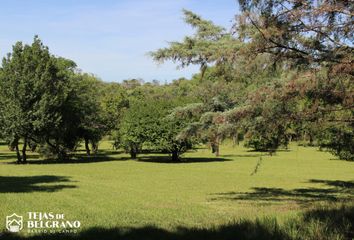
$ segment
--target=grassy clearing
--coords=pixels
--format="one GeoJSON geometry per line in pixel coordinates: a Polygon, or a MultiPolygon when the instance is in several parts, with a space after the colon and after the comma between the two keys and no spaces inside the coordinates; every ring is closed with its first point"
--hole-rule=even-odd
{"type": "MultiPolygon", "coordinates": [[[[337,160],[331,155],[313,148],[307,148],[291,145],[289,151],[281,151],[275,156],[262,156],[262,162],[257,173],[251,176],[258,161],[260,153],[251,152],[240,146],[233,148],[226,144],[221,149],[221,157],[215,158],[207,148],[184,154],[184,163],[168,163],[168,159],[165,155],[153,154],[142,155],[135,161],[129,159],[128,155],[112,151],[109,142],[102,142],[99,156],[89,159],[83,159],[65,163],[51,163],[35,159],[26,165],[8,164],[16,160],[14,153],[8,151],[7,146],[0,145],[0,220],[14,212],[24,215],[30,211],[64,213],[68,219],[76,219],[82,221],[82,232],[71,238],[86,239],[90,236],[103,236],[108,239],[144,239],[148,236],[152,239],[206,239],[202,236],[210,235],[217,239],[233,239],[238,234],[242,238],[256,239],[260,237],[272,239],[296,238],[297,232],[314,231],[324,232],[323,228],[317,221],[319,217],[324,218],[333,214],[342,220],[345,213],[348,219],[353,218],[354,186],[354,163],[337,160]],[[301,230],[304,223],[311,228],[301,230]],[[343,211],[338,211],[343,204],[347,206],[343,211]],[[261,235],[249,235],[253,230],[261,235]]],[[[336,236],[335,229],[328,229],[334,236],[326,234],[327,237],[340,237],[341,233],[336,236]]],[[[5,221],[0,221],[0,229],[5,230],[5,221]]],[[[25,231],[14,239],[27,236],[25,231]]],[[[348,229],[341,229],[349,237],[348,229]]],[[[310,236],[316,236],[314,232],[310,236]]]]}

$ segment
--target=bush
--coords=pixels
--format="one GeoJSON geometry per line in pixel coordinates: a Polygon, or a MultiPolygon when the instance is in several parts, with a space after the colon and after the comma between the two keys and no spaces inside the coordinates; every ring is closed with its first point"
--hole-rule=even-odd
{"type": "Polygon", "coordinates": [[[336,156],[343,160],[349,160],[354,161],[354,133],[352,127],[344,126],[330,126],[325,129],[319,133],[318,140],[319,138],[319,144],[321,148],[326,148],[330,152],[336,156]]]}

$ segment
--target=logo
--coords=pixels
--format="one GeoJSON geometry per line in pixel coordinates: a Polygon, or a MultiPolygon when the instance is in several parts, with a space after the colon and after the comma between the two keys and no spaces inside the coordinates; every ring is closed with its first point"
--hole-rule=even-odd
{"type": "Polygon", "coordinates": [[[6,228],[11,232],[18,232],[23,229],[23,217],[18,215],[14,213],[11,215],[6,217],[6,228]]]}
{"type": "Polygon", "coordinates": [[[81,226],[81,222],[77,220],[67,220],[65,214],[61,213],[45,212],[27,212],[26,217],[20,216],[15,213],[6,217],[6,227],[9,232],[19,233],[24,227],[28,233],[77,233],[81,226]]]}

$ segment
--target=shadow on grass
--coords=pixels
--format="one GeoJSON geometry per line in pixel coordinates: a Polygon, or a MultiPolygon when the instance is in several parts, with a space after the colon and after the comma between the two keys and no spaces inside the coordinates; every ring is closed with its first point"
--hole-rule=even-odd
{"type": "Polygon", "coordinates": [[[304,222],[319,222],[326,223],[330,230],[334,229],[338,232],[343,233],[343,238],[331,238],[334,239],[354,239],[354,204],[353,206],[354,201],[353,201],[347,205],[343,205],[332,208],[329,206],[322,206],[308,210],[308,211],[304,212],[303,217],[304,222]]]}
{"type": "MultiPolygon", "coordinates": [[[[96,154],[89,156],[86,155],[84,151],[80,150],[70,155],[69,159],[65,160],[51,159],[40,159],[40,155],[34,155],[28,154],[28,159],[27,164],[70,164],[93,163],[101,162],[118,161],[122,161],[131,160],[131,157],[127,156],[120,156],[123,152],[119,151],[109,150],[101,150],[96,154]]],[[[162,156],[150,155],[138,155],[137,161],[145,162],[158,163],[176,163],[180,164],[183,163],[196,163],[219,162],[232,161],[232,159],[221,157],[217,158],[213,157],[207,158],[193,158],[195,157],[183,158],[181,157],[179,162],[173,162],[167,154],[162,156]]],[[[13,154],[0,155],[0,158],[9,159],[15,160],[6,164],[16,164],[16,156],[13,154]]]]}
{"type": "Polygon", "coordinates": [[[224,155],[223,153],[222,157],[234,157],[241,158],[254,157],[252,158],[256,157],[260,157],[262,155],[260,154],[226,154],[224,155]]]}
{"type": "MultiPolygon", "coordinates": [[[[113,150],[101,149],[103,150],[98,150],[98,153],[97,151],[96,155],[113,155],[125,153],[123,151],[119,150],[113,150]]],[[[74,154],[72,155],[75,156],[82,156],[86,157],[87,155],[86,156],[86,151],[81,149],[80,150],[76,150],[74,154]]],[[[92,154],[93,157],[95,154],[92,154]]]]}
{"type": "Polygon", "coordinates": [[[0,176],[0,193],[19,193],[42,192],[53,192],[61,190],[67,188],[76,188],[76,186],[74,185],[63,184],[72,182],[68,177],[60,176],[42,175],[44,176],[0,176]]]}
{"type": "MultiPolygon", "coordinates": [[[[247,152],[255,152],[265,154],[269,154],[269,151],[265,150],[261,150],[249,149],[251,150],[247,150],[247,152]]],[[[289,149],[278,149],[272,154],[275,155],[276,155],[277,152],[290,152],[293,150],[289,149]]]]}
{"type": "MultiPolygon", "coordinates": [[[[49,158],[45,159],[40,159],[39,155],[35,155],[33,156],[29,155],[28,158],[27,164],[72,164],[93,163],[101,162],[118,161],[123,161],[128,160],[131,158],[120,156],[115,156],[123,152],[115,151],[111,151],[101,150],[96,154],[94,154],[90,156],[87,156],[83,151],[79,151],[69,156],[69,159],[64,160],[52,159],[49,158]]],[[[18,164],[15,162],[10,162],[7,164],[18,164]]]]}
{"type": "MultiPolygon", "coordinates": [[[[9,153],[5,154],[0,153],[0,160],[12,160],[16,161],[17,159],[16,154],[14,151],[13,153],[9,153]]],[[[37,154],[29,153],[27,153],[27,157],[29,160],[34,159],[35,159],[35,160],[40,158],[41,157],[37,154]]]]}
{"type": "Polygon", "coordinates": [[[15,159],[16,157],[16,155],[11,153],[5,153],[7,154],[1,153],[0,154],[0,160],[4,160],[15,159]]]}
{"type": "Polygon", "coordinates": [[[180,227],[176,226],[175,230],[167,230],[153,226],[146,226],[138,228],[105,228],[95,227],[87,229],[71,234],[44,234],[26,237],[16,234],[4,233],[0,238],[10,240],[64,239],[69,240],[95,240],[99,239],[110,240],[117,240],[121,239],[130,240],[204,240],[208,239],[215,240],[232,240],[237,239],[256,240],[260,239],[265,240],[276,240],[285,239],[289,240],[310,239],[321,239],[325,240],[334,239],[351,239],[354,235],[353,227],[354,211],[353,205],[316,208],[312,210],[304,212],[302,216],[290,219],[280,224],[276,218],[265,218],[253,220],[241,220],[222,226],[210,228],[194,228],[180,227]]]}
{"type": "Polygon", "coordinates": [[[127,240],[208,240],[206,239],[215,240],[224,240],[247,239],[261,239],[265,240],[270,239],[279,240],[285,237],[281,232],[276,229],[269,229],[270,227],[255,222],[247,221],[243,221],[233,225],[224,226],[214,229],[187,228],[183,227],[179,227],[174,231],[170,231],[152,226],[147,226],[139,228],[113,228],[109,229],[103,228],[92,228],[80,232],[76,234],[67,235],[57,234],[46,234],[30,237],[23,237],[13,234],[5,234],[2,239],[20,240],[55,239],[78,240],[96,240],[100,239],[105,240],[118,240],[122,239],[127,240]]]}
{"type": "Polygon", "coordinates": [[[151,155],[153,156],[139,156],[137,160],[142,162],[161,163],[177,164],[194,163],[200,163],[215,162],[219,162],[232,161],[231,159],[223,158],[217,158],[213,157],[209,158],[196,158],[192,157],[186,158],[181,158],[180,161],[176,162],[172,161],[170,156],[157,156],[151,155]]]}
{"type": "Polygon", "coordinates": [[[312,187],[308,188],[300,188],[289,190],[287,190],[280,188],[258,187],[254,188],[252,192],[235,192],[233,191],[220,193],[216,193],[212,194],[214,196],[209,200],[231,200],[240,201],[244,200],[249,201],[268,201],[272,202],[289,201],[294,201],[300,203],[311,203],[315,201],[333,201],[350,199],[354,201],[354,181],[326,180],[311,179],[309,182],[314,183],[324,184],[327,188],[316,188],[312,187]]]}
{"type": "Polygon", "coordinates": [[[354,179],[353,181],[349,181],[333,180],[324,180],[314,179],[310,179],[309,182],[312,183],[319,183],[324,184],[328,186],[335,187],[343,189],[351,190],[354,191],[354,179]]]}

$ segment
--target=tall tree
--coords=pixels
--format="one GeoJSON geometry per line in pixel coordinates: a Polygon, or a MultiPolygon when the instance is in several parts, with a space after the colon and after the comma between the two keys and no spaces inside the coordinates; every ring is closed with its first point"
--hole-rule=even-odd
{"type": "Polygon", "coordinates": [[[231,34],[227,32],[224,28],[216,25],[210,21],[204,19],[192,12],[187,10],[183,10],[185,22],[196,29],[196,33],[192,36],[185,37],[182,42],[171,42],[169,46],[150,53],[154,60],[158,62],[163,62],[169,60],[179,63],[181,67],[185,67],[191,65],[191,64],[200,66],[201,73],[200,78],[203,79],[206,70],[208,66],[213,64],[222,65],[226,59],[227,53],[233,52],[241,47],[240,42],[233,39],[231,34]]]}
{"type": "Polygon", "coordinates": [[[154,102],[147,99],[143,101],[139,100],[131,101],[129,109],[125,112],[119,127],[119,134],[115,140],[117,146],[123,147],[126,151],[130,153],[132,159],[135,159],[145,143],[153,141],[158,137],[158,130],[160,126],[160,121],[163,116],[164,109],[159,107],[158,102],[154,102]]]}
{"type": "Polygon", "coordinates": [[[354,78],[353,17],[354,4],[350,1],[320,1],[298,0],[267,1],[239,0],[242,12],[238,17],[235,27],[239,39],[248,42],[247,47],[238,52],[252,59],[257,56],[266,54],[270,56],[271,63],[279,66],[288,71],[292,69],[296,70],[296,76],[283,84],[283,94],[279,95],[278,101],[297,101],[299,105],[298,111],[286,114],[290,121],[301,122],[305,125],[311,125],[309,122],[323,127],[320,133],[328,132],[317,136],[322,146],[331,149],[341,158],[354,159],[353,147],[340,145],[348,138],[347,132],[354,132],[354,99],[353,82],[354,78]],[[331,137],[335,131],[338,137],[331,137]],[[321,141],[325,137],[327,141],[321,141]]]}
{"type": "Polygon", "coordinates": [[[84,74],[79,74],[76,70],[76,65],[73,61],[51,55],[47,48],[36,35],[31,45],[24,45],[20,42],[15,44],[12,51],[3,60],[0,72],[0,97],[3,103],[0,107],[1,119],[1,128],[11,148],[16,150],[18,161],[25,163],[27,159],[26,149],[37,150],[42,154],[54,156],[60,159],[66,158],[68,152],[76,148],[80,140],[90,141],[94,149],[105,131],[101,108],[92,85],[98,83],[95,79],[84,74]],[[23,142],[21,152],[19,148],[19,141],[23,142]]]}
{"type": "Polygon", "coordinates": [[[101,89],[103,88],[102,83],[95,76],[87,74],[76,74],[76,79],[74,88],[77,93],[78,97],[76,104],[80,114],[79,118],[80,120],[78,134],[81,139],[83,139],[87,155],[91,155],[91,152],[96,153],[98,150],[98,143],[106,133],[107,135],[111,129],[109,124],[111,123],[107,116],[101,103],[102,99],[102,94],[101,89]]]}
{"type": "MultiPolygon", "coordinates": [[[[328,124],[318,124],[327,122],[333,126],[340,124],[344,126],[337,131],[343,131],[338,136],[348,136],[345,129],[353,130],[354,102],[353,79],[354,60],[353,41],[353,4],[347,1],[314,1],[306,0],[290,1],[240,0],[241,14],[237,16],[235,25],[231,34],[217,28],[211,23],[190,12],[185,12],[186,21],[196,28],[196,34],[191,37],[187,37],[181,42],[172,42],[169,47],[158,50],[152,54],[153,58],[158,61],[171,60],[178,62],[182,67],[191,64],[215,64],[216,74],[208,76],[218,80],[225,79],[242,83],[234,89],[239,93],[234,105],[233,124],[243,126],[243,130],[252,140],[261,139],[262,144],[257,144],[260,148],[275,149],[288,141],[290,129],[294,126],[298,129],[306,129],[305,125],[327,126],[323,131],[329,130],[328,124]],[[265,90],[269,92],[268,96],[262,97],[256,93],[265,90]],[[264,100],[259,102],[257,98],[264,100]],[[274,121],[276,115],[278,120],[274,121]]],[[[352,148],[347,147],[345,156],[354,156],[352,148]]],[[[334,147],[335,143],[322,145],[328,148],[334,147]]],[[[202,73],[203,78],[208,72],[207,70],[202,73]]],[[[311,141],[315,135],[314,131],[311,135],[311,141]]],[[[340,151],[344,152],[343,145],[340,151]]]]}
{"type": "Polygon", "coordinates": [[[57,127],[61,119],[56,109],[61,106],[66,94],[65,92],[66,84],[69,80],[67,72],[72,70],[75,66],[73,62],[53,57],[49,52],[48,48],[43,45],[40,39],[36,36],[31,45],[24,45],[18,41],[13,47],[12,53],[10,53],[3,59],[1,68],[0,81],[0,94],[2,102],[0,109],[2,117],[2,129],[6,137],[14,146],[17,152],[18,162],[27,162],[26,152],[29,141],[39,142],[42,135],[48,131],[51,127],[57,127]],[[21,139],[23,142],[22,155],[19,151],[18,143],[21,139]]]}

